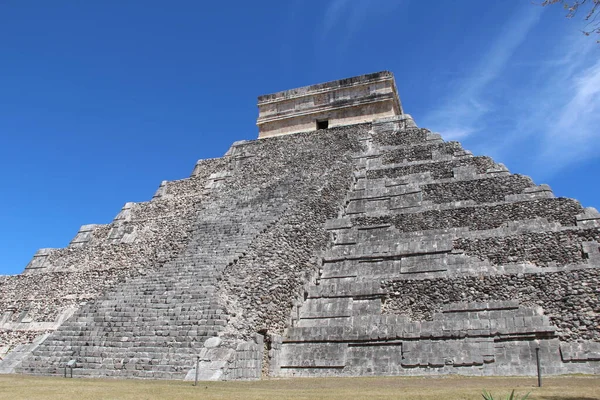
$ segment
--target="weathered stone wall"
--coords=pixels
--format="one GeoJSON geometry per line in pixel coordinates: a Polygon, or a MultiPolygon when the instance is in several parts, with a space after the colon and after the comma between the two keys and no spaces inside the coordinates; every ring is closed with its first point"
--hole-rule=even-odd
{"type": "Polygon", "coordinates": [[[600,228],[581,230],[565,230],[557,232],[526,233],[521,235],[502,237],[494,237],[478,239],[471,239],[459,238],[454,241],[454,249],[463,250],[467,255],[489,260],[494,264],[499,265],[517,262],[529,262],[540,266],[557,265],[586,262],[587,256],[582,247],[582,243],[594,241],[600,242],[600,228]]]}
{"type": "Polygon", "coordinates": [[[404,129],[402,135],[395,135],[388,132],[374,132],[372,136],[374,144],[378,146],[404,146],[417,144],[426,141],[429,130],[422,128],[413,127],[415,128],[404,129]]]}
{"type": "Polygon", "coordinates": [[[79,271],[70,273],[52,272],[41,274],[25,274],[8,277],[3,277],[5,282],[1,284],[0,300],[4,312],[12,313],[5,322],[19,322],[25,317],[36,322],[53,322],[66,307],[79,305],[79,303],[93,299],[106,290],[130,276],[137,275],[137,271],[124,268],[112,268],[100,271],[79,271]]]}
{"type": "Polygon", "coordinates": [[[460,167],[474,167],[478,173],[484,173],[490,169],[496,168],[497,164],[489,157],[480,156],[447,161],[443,161],[421,164],[414,164],[382,169],[374,169],[366,171],[368,179],[389,178],[396,178],[413,174],[426,173],[430,173],[433,178],[437,179],[452,178],[454,175],[453,169],[460,167]]]}
{"type": "Polygon", "coordinates": [[[534,186],[533,182],[529,177],[518,175],[511,175],[507,176],[500,176],[487,179],[482,179],[467,181],[432,184],[423,185],[421,188],[423,193],[423,200],[430,200],[434,203],[441,204],[451,201],[473,200],[478,203],[500,202],[504,200],[506,195],[518,194],[523,193],[524,189],[534,186]]]}
{"type": "MultiPolygon", "coordinates": [[[[388,164],[417,161],[428,160],[433,159],[434,152],[440,155],[452,155],[463,150],[459,142],[444,142],[433,145],[416,145],[405,148],[398,148],[386,153],[382,157],[382,164],[388,164]]],[[[389,140],[383,136],[379,138],[379,142],[389,140]]],[[[417,135],[422,139],[422,132],[417,135]]]]}
{"type": "Polygon", "coordinates": [[[576,200],[562,198],[557,199],[543,199],[539,200],[473,207],[465,207],[435,210],[428,210],[418,214],[396,214],[374,217],[359,217],[353,218],[353,223],[358,226],[365,226],[383,224],[392,224],[399,230],[403,232],[413,232],[436,229],[444,229],[462,227],[466,227],[472,230],[483,230],[497,228],[506,222],[539,218],[545,218],[550,222],[558,222],[564,226],[572,226],[576,224],[575,216],[584,210],[576,200]]]}
{"type": "Polygon", "coordinates": [[[284,91],[267,95],[259,96],[258,101],[259,114],[257,122],[259,129],[259,138],[263,138],[296,133],[313,131],[317,129],[316,121],[327,120],[329,128],[372,122],[373,120],[400,115],[402,111],[394,80],[393,74],[387,71],[381,72],[284,91]]]}
{"type": "MultiPolygon", "coordinates": [[[[4,330],[0,330],[0,341],[2,345],[0,349],[5,348],[7,354],[10,349],[18,345],[33,342],[35,338],[47,332],[48,331],[24,331],[4,330]]],[[[0,359],[1,361],[4,355],[0,351],[0,359]]]]}
{"type": "MultiPolygon", "coordinates": [[[[266,122],[259,125],[260,133],[260,138],[264,138],[298,133],[315,131],[317,128],[317,121],[328,120],[328,128],[333,128],[358,124],[367,123],[379,118],[383,118],[395,115],[396,111],[393,104],[390,100],[380,99],[375,95],[370,99],[373,103],[362,104],[351,100],[341,102],[337,102],[326,107],[318,107],[309,114],[303,114],[301,111],[298,116],[291,116],[287,118],[266,122]]],[[[360,100],[370,100],[364,98],[360,100]]]]}
{"type": "Polygon", "coordinates": [[[600,293],[598,289],[600,282],[600,269],[595,268],[566,272],[472,277],[449,279],[444,278],[432,280],[409,280],[385,283],[384,286],[389,295],[382,308],[383,314],[393,314],[404,315],[415,321],[431,321],[435,313],[442,312],[444,305],[458,302],[481,303],[493,301],[515,301],[525,306],[543,309],[544,315],[549,316],[552,323],[556,327],[559,338],[564,341],[585,340],[593,340],[600,341],[600,293]]]}

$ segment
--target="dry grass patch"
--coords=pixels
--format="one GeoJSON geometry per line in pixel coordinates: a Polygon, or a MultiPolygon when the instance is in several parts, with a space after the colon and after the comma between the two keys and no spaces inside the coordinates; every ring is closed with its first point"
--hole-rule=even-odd
{"type": "Polygon", "coordinates": [[[600,399],[600,376],[565,376],[544,378],[544,387],[536,388],[536,378],[507,377],[388,377],[279,379],[239,382],[202,382],[195,388],[190,382],[92,379],[66,379],[58,377],[35,377],[15,375],[0,375],[0,399],[129,399],[133,400],[158,399],[323,399],[331,400],[344,399],[414,399],[418,400],[461,399],[482,399],[483,388],[492,393],[495,398],[505,398],[514,388],[519,396],[531,392],[529,399],[552,400],[566,399],[577,400],[600,399]]]}

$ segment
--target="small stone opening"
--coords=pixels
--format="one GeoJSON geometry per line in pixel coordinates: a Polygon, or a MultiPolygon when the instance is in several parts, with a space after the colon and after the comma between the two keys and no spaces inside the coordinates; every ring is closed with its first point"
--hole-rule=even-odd
{"type": "Polygon", "coordinates": [[[329,123],[328,120],[317,120],[316,123],[317,130],[329,129],[328,128],[329,123]]]}
{"type": "Polygon", "coordinates": [[[270,376],[270,363],[271,365],[270,351],[272,347],[271,344],[271,335],[269,335],[267,329],[263,328],[257,332],[262,336],[263,340],[262,364],[261,372],[261,376],[264,378],[270,376]]]}

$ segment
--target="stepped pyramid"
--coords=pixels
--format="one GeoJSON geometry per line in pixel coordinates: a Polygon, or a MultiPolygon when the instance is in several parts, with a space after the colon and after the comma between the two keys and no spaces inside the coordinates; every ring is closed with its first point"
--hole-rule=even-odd
{"type": "Polygon", "coordinates": [[[445,142],[439,135],[418,127],[401,106],[392,73],[380,72],[259,97],[259,140],[236,142],[222,158],[199,161],[188,179],[162,183],[150,202],[126,204],[110,225],[84,225],[66,249],[40,249],[21,275],[0,277],[0,373],[61,374],[68,362],[75,362],[74,376],[194,379],[258,379],[265,376],[463,375],[534,375],[538,350],[544,374],[600,373],[600,213],[571,199],[555,197],[548,185],[537,185],[525,176],[512,174],[488,157],[474,156],[457,142],[445,142]]]}

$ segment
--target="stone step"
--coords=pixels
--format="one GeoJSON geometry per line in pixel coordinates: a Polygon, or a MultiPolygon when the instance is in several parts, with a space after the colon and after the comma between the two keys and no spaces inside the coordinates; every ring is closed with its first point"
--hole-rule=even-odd
{"type": "Polygon", "coordinates": [[[383,164],[399,164],[413,161],[430,160],[442,160],[451,159],[468,155],[462,147],[459,142],[434,142],[424,144],[418,143],[402,146],[384,146],[380,147],[381,155],[383,164]]]}
{"type": "MultiPolygon", "coordinates": [[[[371,136],[374,144],[378,146],[400,146],[409,145],[417,143],[426,143],[433,139],[430,132],[428,130],[420,128],[410,128],[401,131],[392,133],[386,132],[373,132],[371,136]]],[[[438,142],[441,139],[435,138],[438,142]]]]}
{"type": "MultiPolygon", "coordinates": [[[[429,179],[447,179],[455,177],[456,168],[468,167],[475,173],[480,174],[484,174],[490,171],[497,174],[498,166],[490,157],[466,157],[455,160],[427,161],[412,163],[405,165],[400,165],[390,164],[366,170],[366,179],[394,179],[403,178],[408,182],[418,182],[423,178],[418,174],[425,174],[429,175],[429,179]],[[410,175],[415,175],[415,179],[410,179],[410,175]]],[[[505,169],[504,173],[508,173],[505,169]]]]}
{"type": "Polygon", "coordinates": [[[556,330],[545,316],[535,316],[525,317],[515,315],[503,318],[476,320],[469,320],[464,317],[456,320],[426,321],[409,322],[397,324],[374,325],[370,323],[354,323],[352,318],[347,319],[349,324],[344,326],[324,326],[298,327],[289,328],[283,342],[339,342],[391,340],[442,339],[458,339],[482,337],[538,336],[540,337],[553,336],[556,330]]]}
{"type": "Polygon", "coordinates": [[[402,185],[360,190],[354,190],[349,193],[346,214],[352,214],[369,212],[384,212],[385,210],[406,209],[413,211],[421,207],[439,204],[454,204],[468,201],[474,204],[509,202],[553,197],[552,192],[544,187],[535,192],[531,190],[536,187],[530,178],[519,175],[507,175],[509,176],[486,177],[479,179],[430,183],[422,185],[402,185]]]}
{"type": "Polygon", "coordinates": [[[583,209],[577,201],[564,198],[552,198],[527,201],[479,205],[467,205],[459,203],[448,206],[423,207],[409,212],[405,210],[394,210],[384,214],[369,214],[353,216],[351,220],[352,226],[361,227],[392,225],[401,232],[415,232],[439,229],[466,228],[473,230],[487,230],[501,227],[504,224],[521,220],[525,221],[537,218],[544,218],[550,223],[557,222],[564,226],[576,226],[577,222],[576,217],[583,209]]]}

